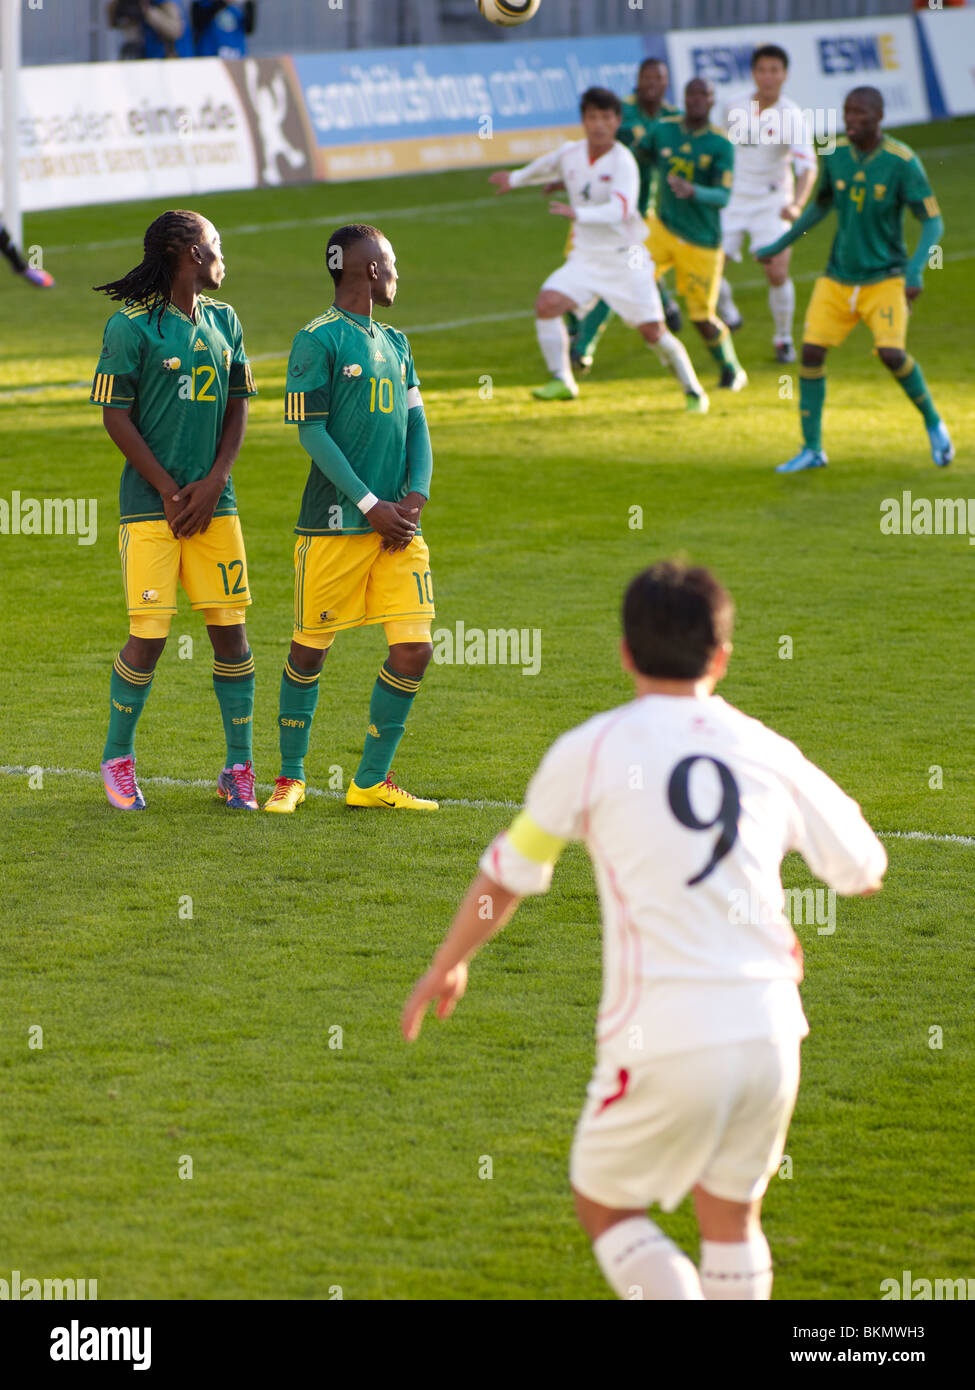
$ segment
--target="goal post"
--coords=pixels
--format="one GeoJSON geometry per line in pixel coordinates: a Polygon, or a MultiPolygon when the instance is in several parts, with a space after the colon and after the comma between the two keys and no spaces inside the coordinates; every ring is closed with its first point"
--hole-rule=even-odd
{"type": "Polygon", "coordinates": [[[2,203],[2,217],[12,239],[18,247],[22,245],[23,233],[19,183],[19,144],[17,136],[19,116],[19,82],[21,58],[21,0],[0,0],[0,81],[2,88],[3,168],[2,203]]]}

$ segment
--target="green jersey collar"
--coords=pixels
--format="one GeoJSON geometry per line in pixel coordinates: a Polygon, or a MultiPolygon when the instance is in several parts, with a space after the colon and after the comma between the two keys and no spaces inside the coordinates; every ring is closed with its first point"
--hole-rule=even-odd
{"type": "Polygon", "coordinates": [[[359,315],[343,309],[336,304],[332,304],[335,311],[342,315],[364,331],[367,332],[370,337],[374,336],[374,323],[372,317],[359,315]]]}

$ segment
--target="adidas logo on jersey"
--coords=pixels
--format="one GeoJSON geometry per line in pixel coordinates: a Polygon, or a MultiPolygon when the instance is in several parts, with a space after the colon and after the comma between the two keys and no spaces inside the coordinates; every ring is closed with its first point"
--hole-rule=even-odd
{"type": "Polygon", "coordinates": [[[374,352],[373,361],[383,362],[385,363],[386,359],[378,349],[374,352]]]}
{"type": "Polygon", "coordinates": [[[195,352],[203,350],[207,350],[207,345],[202,338],[198,338],[194,345],[194,350],[195,352]]]}

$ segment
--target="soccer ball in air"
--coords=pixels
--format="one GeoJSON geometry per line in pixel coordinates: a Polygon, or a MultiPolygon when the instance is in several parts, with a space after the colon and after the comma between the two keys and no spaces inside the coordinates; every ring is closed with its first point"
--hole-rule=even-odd
{"type": "Polygon", "coordinates": [[[522,24],[533,17],[538,11],[541,0],[477,0],[479,13],[487,20],[493,24],[501,26],[514,26],[522,24]]]}

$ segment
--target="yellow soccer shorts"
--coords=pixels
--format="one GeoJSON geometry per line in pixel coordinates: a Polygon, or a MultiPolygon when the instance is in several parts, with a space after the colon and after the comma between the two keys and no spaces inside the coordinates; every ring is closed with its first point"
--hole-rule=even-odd
{"type": "Polygon", "coordinates": [[[908,310],[904,277],[895,277],[865,286],[849,285],[824,276],[817,279],[807,310],[802,341],[825,348],[840,346],[861,319],[872,332],[875,348],[904,349],[906,345],[908,310]]]}
{"type": "Polygon", "coordinates": [[[383,551],[381,538],[376,532],[354,536],[299,536],[295,549],[295,620],[293,638],[298,644],[321,650],[328,649],[339,631],[366,625],[383,624],[388,642],[429,641],[430,623],[435,614],[428,548],[422,536],[416,535],[404,551],[383,551]]]}
{"type": "Polygon", "coordinates": [[[724,261],[724,254],[721,248],[709,248],[692,244],[679,238],[662,223],[658,217],[654,217],[650,225],[650,232],[646,244],[655,263],[657,279],[661,278],[670,268],[674,267],[677,290],[685,299],[689,316],[693,321],[714,320],[724,261]]]}
{"type": "Polygon", "coordinates": [[[119,545],[125,595],[132,635],[149,638],[167,637],[173,615],[177,612],[177,587],[181,583],[194,610],[202,610],[208,625],[229,626],[244,623],[244,610],[251,602],[244,545],[238,516],[215,517],[206,530],[188,538],[176,538],[165,520],[121,523],[119,545]]]}

